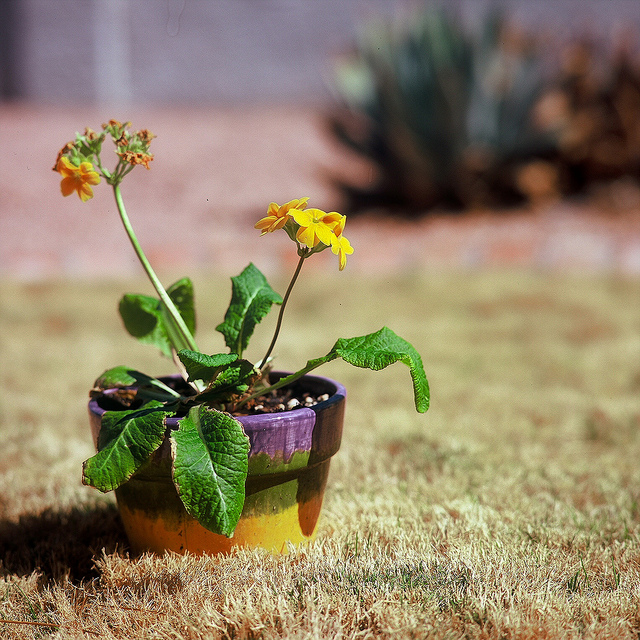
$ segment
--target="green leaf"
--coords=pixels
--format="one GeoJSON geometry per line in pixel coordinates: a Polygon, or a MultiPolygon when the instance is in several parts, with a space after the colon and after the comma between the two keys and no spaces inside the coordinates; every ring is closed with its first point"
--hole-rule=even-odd
{"type": "Polygon", "coordinates": [[[140,376],[145,376],[140,372],[136,371],[129,367],[121,365],[103,372],[94,383],[94,388],[99,389],[106,389],[131,386],[135,385],[140,376]]]}
{"type": "Polygon", "coordinates": [[[178,310],[191,334],[194,335],[196,330],[195,310],[194,301],[193,283],[189,278],[185,277],[170,286],[166,291],[178,310]]]}
{"type": "Polygon", "coordinates": [[[237,396],[246,392],[249,388],[261,375],[259,371],[257,371],[252,363],[243,359],[237,359],[220,372],[218,376],[213,380],[203,392],[191,399],[196,402],[213,402],[218,401],[223,402],[227,401],[233,396],[237,396]]]}
{"type": "Polygon", "coordinates": [[[104,492],[112,490],[124,483],[148,460],[151,455],[163,443],[165,431],[165,420],[168,414],[161,402],[151,401],[141,409],[122,411],[106,411],[103,416],[98,441],[98,453],[83,464],[83,483],[94,487],[104,492]]]}
{"type": "Polygon", "coordinates": [[[141,342],[158,347],[164,355],[171,357],[171,348],[161,311],[159,299],[140,294],[125,294],[120,301],[119,311],[127,331],[141,342]]]}
{"type": "Polygon", "coordinates": [[[201,525],[213,532],[231,537],[242,512],[245,494],[245,483],[248,467],[249,441],[243,430],[241,423],[228,414],[216,411],[201,405],[191,409],[186,417],[180,421],[179,429],[171,434],[173,461],[173,479],[178,493],[188,513],[198,520],[201,525]]]}
{"type": "MultiPolygon", "coordinates": [[[[339,339],[328,354],[324,357],[308,361],[302,372],[306,373],[319,366],[340,357],[347,362],[355,366],[375,370],[380,370],[398,361],[402,362],[409,367],[413,385],[416,410],[422,413],[428,410],[430,397],[428,383],[420,355],[410,343],[400,337],[387,327],[383,327],[381,330],[367,335],[348,339],[339,339]]],[[[297,372],[278,381],[278,386],[282,386],[300,377],[297,372]]]]}
{"type": "Polygon", "coordinates": [[[231,278],[232,282],[232,298],[223,322],[215,329],[224,335],[226,344],[229,349],[240,356],[246,348],[256,326],[266,315],[274,304],[282,304],[282,297],[271,288],[263,274],[253,264],[249,264],[240,275],[231,278]]]}
{"type": "Polygon", "coordinates": [[[237,354],[222,354],[206,355],[199,352],[184,349],[178,352],[178,356],[185,368],[189,376],[188,381],[202,380],[206,382],[214,380],[223,368],[230,364],[238,359],[237,354]]]}
{"type": "Polygon", "coordinates": [[[164,397],[168,395],[172,397],[176,397],[180,395],[161,381],[124,365],[120,365],[104,372],[94,383],[94,387],[93,391],[115,388],[137,386],[139,395],[145,395],[144,389],[153,389],[164,397]]]}
{"type": "MultiPolygon", "coordinates": [[[[128,332],[142,343],[153,345],[160,349],[163,354],[170,358],[172,345],[181,346],[181,340],[177,331],[173,329],[173,321],[165,309],[159,298],[138,294],[127,294],[122,297],[119,306],[119,311],[128,332]]],[[[193,295],[193,286],[189,278],[183,278],[168,288],[167,292],[185,321],[186,326],[193,335],[195,331],[195,317],[193,295]]]]}
{"type": "MultiPolygon", "coordinates": [[[[173,302],[184,321],[187,328],[193,337],[195,331],[195,315],[193,295],[193,286],[191,280],[187,278],[183,278],[169,287],[167,293],[173,302]]],[[[189,343],[184,338],[173,317],[159,299],[159,311],[166,331],[169,344],[177,351],[189,347],[189,343]]]]}

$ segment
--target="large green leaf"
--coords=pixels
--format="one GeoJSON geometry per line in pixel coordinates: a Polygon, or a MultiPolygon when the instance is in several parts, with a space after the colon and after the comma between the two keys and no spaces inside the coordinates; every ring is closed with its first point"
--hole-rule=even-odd
{"type": "Polygon", "coordinates": [[[222,369],[238,359],[237,354],[222,354],[206,355],[202,353],[186,349],[184,349],[178,352],[178,356],[185,368],[189,376],[188,381],[202,380],[208,383],[216,378],[222,369]]]}
{"type": "Polygon", "coordinates": [[[191,409],[186,417],[181,420],[179,429],[171,434],[173,461],[173,477],[176,488],[187,512],[206,528],[216,533],[231,537],[239,520],[244,503],[245,483],[248,467],[249,441],[240,423],[229,415],[200,405],[191,409]]]}
{"type": "MultiPolygon", "coordinates": [[[[127,331],[141,342],[154,345],[160,349],[165,356],[172,357],[171,345],[181,345],[181,339],[178,332],[173,327],[173,321],[158,298],[139,294],[127,294],[122,297],[119,306],[119,311],[127,331]]],[[[195,333],[195,318],[193,294],[193,286],[189,278],[183,278],[169,287],[167,292],[179,311],[192,335],[195,333]]]]}
{"type": "MultiPolygon", "coordinates": [[[[329,353],[324,357],[308,361],[302,372],[308,372],[323,364],[340,357],[347,362],[355,366],[375,370],[380,370],[398,361],[402,362],[410,368],[410,372],[413,383],[415,405],[418,412],[426,412],[429,407],[429,386],[420,355],[410,343],[400,337],[387,327],[383,327],[380,331],[363,336],[346,339],[342,338],[337,341],[329,353]]],[[[282,386],[296,379],[300,376],[296,373],[280,380],[277,386],[282,386]]]]}
{"type": "Polygon", "coordinates": [[[104,492],[113,490],[125,482],[144,464],[163,442],[165,431],[165,420],[168,414],[164,411],[162,402],[152,401],[140,409],[123,411],[107,411],[103,416],[98,441],[98,453],[83,464],[83,483],[94,487],[104,492]]]}
{"type": "Polygon", "coordinates": [[[249,264],[240,275],[231,278],[232,282],[232,298],[223,322],[215,329],[224,335],[226,344],[232,352],[241,356],[246,348],[256,326],[270,310],[273,304],[282,304],[282,297],[271,288],[263,274],[253,264],[249,264]]]}

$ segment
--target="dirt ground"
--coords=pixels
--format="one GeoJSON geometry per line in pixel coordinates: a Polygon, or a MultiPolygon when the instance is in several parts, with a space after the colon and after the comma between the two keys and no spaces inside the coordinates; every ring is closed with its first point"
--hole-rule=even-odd
{"type": "MultiPolygon", "coordinates": [[[[331,183],[332,174],[365,182],[372,179],[372,169],[347,153],[328,136],[322,112],[297,107],[191,108],[122,109],[6,104],[0,106],[0,139],[4,153],[0,155],[0,277],[36,280],[53,277],[92,278],[135,275],[140,270],[121,228],[108,186],[100,185],[93,200],[83,204],[75,196],[65,200],[60,196],[58,176],[51,171],[58,149],[86,126],[97,128],[110,117],[132,121],[134,128],[149,128],[158,136],[151,147],[156,157],[149,172],[138,168],[122,186],[128,212],[148,255],[159,271],[219,270],[230,274],[244,267],[248,256],[266,272],[287,269],[295,258],[287,237],[261,239],[252,227],[270,202],[308,195],[314,205],[327,210],[340,208],[340,197],[331,183]]],[[[467,215],[432,214],[411,222],[375,215],[350,219],[346,234],[356,249],[348,268],[365,274],[410,270],[491,267],[531,267],[543,270],[569,269],[640,275],[640,190],[636,185],[621,183],[584,201],[550,203],[535,210],[525,209],[500,213],[480,211],[467,215]]]]}
{"type": "MultiPolygon", "coordinates": [[[[640,629],[640,468],[640,331],[640,279],[553,275],[513,272],[431,273],[363,277],[351,271],[306,273],[293,295],[277,351],[277,365],[289,370],[326,351],[338,336],[360,335],[386,324],[416,347],[424,361],[433,401],[426,415],[413,410],[410,374],[402,363],[374,373],[336,360],[317,372],[341,381],[349,390],[342,446],[332,463],[316,544],[276,558],[252,550],[222,558],[131,556],[112,496],[81,485],[81,463],[94,452],[85,409],[91,382],[106,368],[122,363],[153,374],[174,369],[152,348],[124,335],[115,304],[123,291],[140,291],[142,277],[114,282],[0,282],[0,348],[6,368],[0,367],[0,637],[7,640],[100,638],[106,640],[249,638],[296,640],[302,638],[469,639],[637,640],[640,629]]],[[[222,349],[222,338],[215,329],[228,302],[229,282],[215,278],[194,282],[199,298],[198,344],[209,354],[222,349]]],[[[262,356],[276,317],[269,317],[257,331],[246,356],[262,356]]],[[[287,282],[272,282],[280,292],[287,282]]]]}

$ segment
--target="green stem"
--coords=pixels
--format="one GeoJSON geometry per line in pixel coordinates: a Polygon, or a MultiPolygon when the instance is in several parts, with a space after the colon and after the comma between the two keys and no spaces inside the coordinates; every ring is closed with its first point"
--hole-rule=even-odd
{"type": "Polygon", "coordinates": [[[261,396],[265,396],[271,392],[294,382],[308,373],[326,362],[322,360],[319,362],[315,362],[309,363],[302,369],[288,376],[284,376],[277,382],[267,388],[263,388],[244,398],[236,405],[236,409],[240,408],[243,405],[250,400],[261,396]]]}
{"type": "MultiPolygon", "coordinates": [[[[118,183],[113,185],[114,194],[118,210],[125,229],[137,256],[151,282],[159,296],[161,301],[178,331],[185,348],[188,348],[194,351],[198,351],[195,341],[184,320],[173,302],[167,293],[151,266],[138,241],[126,212],[119,185],[118,183]]],[[[183,346],[173,344],[174,347],[177,351],[183,346]]]]}
{"type": "Polygon", "coordinates": [[[282,324],[284,312],[293,287],[300,273],[302,266],[307,256],[306,254],[301,256],[283,299],[273,337],[270,345],[266,353],[261,362],[262,371],[266,367],[268,359],[272,352],[277,340],[282,324]]]}

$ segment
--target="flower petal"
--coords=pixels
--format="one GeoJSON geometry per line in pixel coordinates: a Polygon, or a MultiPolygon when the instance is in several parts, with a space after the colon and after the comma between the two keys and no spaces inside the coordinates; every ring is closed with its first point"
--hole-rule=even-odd
{"type": "Polygon", "coordinates": [[[307,227],[314,222],[312,212],[318,210],[311,209],[307,210],[295,209],[290,210],[290,214],[296,222],[302,227],[307,227]]]}
{"type": "Polygon", "coordinates": [[[64,156],[60,158],[57,167],[57,171],[64,177],[70,177],[74,175],[77,171],[77,167],[71,163],[71,161],[66,157],[64,156]]]}
{"type": "Polygon", "coordinates": [[[80,183],[77,189],[78,194],[83,202],[85,202],[93,197],[93,192],[92,187],[85,183],[80,183]]]}
{"type": "Polygon", "coordinates": [[[328,246],[332,246],[332,238],[335,237],[330,227],[329,227],[323,222],[319,222],[314,225],[314,230],[316,235],[320,242],[328,246]]]}
{"type": "Polygon", "coordinates": [[[271,226],[270,231],[274,231],[283,228],[290,218],[290,216],[286,215],[276,219],[275,221],[271,226]]]}
{"type": "Polygon", "coordinates": [[[339,256],[339,270],[341,271],[345,268],[347,260],[347,255],[351,255],[354,251],[354,250],[347,238],[341,235],[342,236],[334,236],[331,247],[333,253],[339,256]]]}
{"type": "Polygon", "coordinates": [[[64,177],[62,180],[60,185],[62,194],[65,198],[70,195],[76,190],[76,180],[72,177],[64,177]]]}
{"type": "Polygon", "coordinates": [[[313,248],[317,243],[317,239],[315,233],[311,227],[305,227],[301,226],[297,231],[296,238],[300,243],[305,245],[309,248],[313,248]]]}
{"type": "Polygon", "coordinates": [[[267,210],[267,214],[270,216],[276,216],[280,208],[278,204],[274,202],[271,202],[267,210]]]}
{"type": "Polygon", "coordinates": [[[266,231],[272,224],[275,219],[275,216],[266,216],[255,223],[254,228],[258,229],[262,229],[266,231]]]}
{"type": "Polygon", "coordinates": [[[339,218],[336,224],[333,228],[333,231],[336,236],[341,236],[344,230],[346,222],[346,215],[337,214],[339,218]]]}
{"type": "Polygon", "coordinates": [[[309,197],[304,197],[296,200],[296,204],[294,208],[304,210],[307,206],[307,202],[308,204],[309,197]]]}

